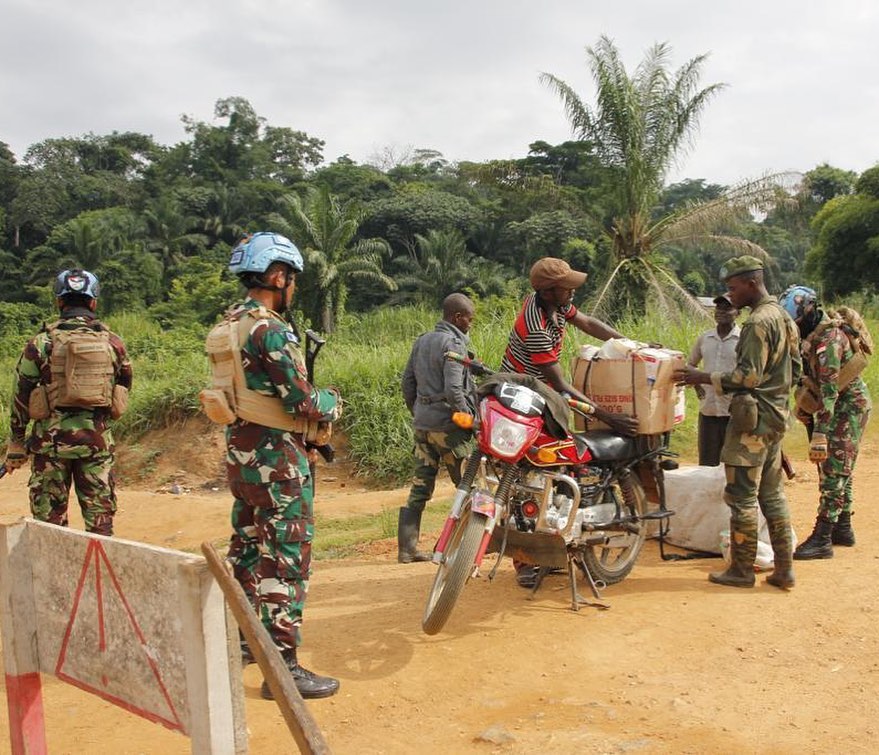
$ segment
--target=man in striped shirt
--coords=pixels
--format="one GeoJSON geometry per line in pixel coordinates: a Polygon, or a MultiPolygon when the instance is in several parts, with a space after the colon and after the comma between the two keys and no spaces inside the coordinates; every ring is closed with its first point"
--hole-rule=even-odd
{"type": "MultiPolygon", "coordinates": [[[[602,341],[622,337],[618,331],[599,320],[579,312],[572,302],[574,291],[586,281],[587,274],[572,270],[566,261],[546,256],[532,266],[529,278],[534,292],[527,297],[511,331],[508,346],[501,364],[501,371],[532,375],[561,393],[595,406],[594,417],[623,435],[635,435],[637,431],[637,419],[608,413],[574,387],[565,376],[559,364],[559,359],[566,326],[570,323],[580,330],[602,341]]],[[[540,567],[513,560],[518,584],[525,588],[532,588],[536,584],[540,567]]]]}
{"type": "MultiPolygon", "coordinates": [[[[591,400],[573,386],[565,376],[559,364],[559,359],[566,326],[570,323],[579,330],[602,341],[623,336],[612,327],[597,319],[580,312],[572,303],[574,291],[585,282],[588,274],[572,270],[566,261],[551,257],[539,259],[532,267],[529,278],[534,292],[527,297],[515,321],[501,366],[501,371],[527,374],[538,378],[560,393],[593,404],[591,400]]],[[[596,406],[594,416],[621,434],[636,435],[637,422],[635,418],[611,414],[596,406]]]]}

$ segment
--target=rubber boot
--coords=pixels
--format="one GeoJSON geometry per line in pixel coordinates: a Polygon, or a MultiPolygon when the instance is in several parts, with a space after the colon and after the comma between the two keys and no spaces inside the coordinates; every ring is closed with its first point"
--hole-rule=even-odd
{"type": "MultiPolygon", "coordinates": [[[[336,678],[317,675],[298,664],[295,648],[282,651],[282,655],[299,693],[303,699],[316,699],[325,698],[333,695],[339,690],[340,684],[336,678]]],[[[275,699],[267,682],[263,681],[260,692],[262,698],[268,700],[275,699]]]]}
{"type": "Polygon", "coordinates": [[[841,512],[836,523],[833,524],[831,535],[831,544],[850,547],[855,545],[855,536],[851,524],[851,519],[853,512],[841,512]]]}
{"type": "Polygon", "coordinates": [[[417,550],[418,539],[420,534],[421,512],[417,512],[407,507],[401,507],[399,511],[398,532],[398,563],[426,562],[431,560],[431,554],[417,550]]]}
{"type": "Polygon", "coordinates": [[[710,573],[708,579],[713,583],[729,586],[749,588],[754,586],[756,580],[753,567],[756,556],[756,540],[741,544],[735,542],[735,531],[731,525],[730,550],[730,566],[723,572],[716,572],[710,573]]]}
{"type": "Polygon", "coordinates": [[[819,516],[816,520],[813,531],[807,539],[797,547],[793,555],[794,560],[830,559],[834,556],[831,538],[833,526],[832,522],[819,516]]]}
{"type": "Polygon", "coordinates": [[[767,521],[769,533],[774,555],[773,564],[773,572],[765,578],[766,583],[787,591],[795,586],[795,579],[792,567],[792,538],[790,530],[790,522],[788,518],[767,521]]]}

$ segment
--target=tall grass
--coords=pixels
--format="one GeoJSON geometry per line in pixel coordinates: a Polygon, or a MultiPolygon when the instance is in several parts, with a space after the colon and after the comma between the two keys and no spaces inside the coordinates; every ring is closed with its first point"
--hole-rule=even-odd
{"type": "MultiPolygon", "coordinates": [[[[359,472],[379,480],[401,482],[409,477],[413,462],[411,421],[400,394],[400,379],[415,337],[433,328],[441,314],[426,307],[383,308],[367,315],[346,317],[339,331],[329,340],[316,365],[317,384],[338,386],[345,400],[345,412],[340,423],[348,438],[350,454],[359,472]]],[[[166,330],[145,315],[129,314],[109,318],[108,325],[122,336],[129,350],[135,375],[129,410],[116,426],[120,441],[133,442],[149,429],[159,428],[198,411],[197,393],[209,382],[209,370],[203,348],[205,330],[199,328],[166,330]]],[[[493,298],[478,302],[471,338],[475,353],[492,368],[499,366],[520,301],[508,298],[493,298]]],[[[698,335],[713,324],[709,315],[675,319],[648,311],[645,315],[632,317],[614,324],[619,330],[635,340],[660,343],[687,353],[698,335]]],[[[0,368],[7,377],[0,391],[0,441],[7,437],[13,372],[20,350],[36,328],[29,330],[30,320],[21,322],[0,317],[0,368]]],[[[688,460],[694,460],[698,403],[694,391],[687,390],[687,419],[673,433],[672,448],[688,460]]],[[[570,328],[562,352],[562,365],[567,366],[581,344],[592,339],[570,328]]],[[[879,359],[871,359],[864,376],[875,395],[879,387],[879,359]]],[[[877,320],[869,321],[870,326],[878,335],[877,320]]]]}

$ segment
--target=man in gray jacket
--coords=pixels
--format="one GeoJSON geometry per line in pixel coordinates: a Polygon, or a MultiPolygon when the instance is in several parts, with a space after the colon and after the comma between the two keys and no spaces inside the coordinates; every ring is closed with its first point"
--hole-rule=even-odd
{"type": "Polygon", "coordinates": [[[450,351],[467,355],[469,348],[468,334],[474,317],[474,303],[462,293],[448,295],[443,303],[443,319],[438,322],[434,330],[421,335],[415,341],[402,378],[402,390],[405,402],[413,418],[415,442],[416,469],[407,504],[399,509],[398,538],[398,562],[405,563],[430,560],[431,555],[417,550],[422,514],[434,491],[440,463],[445,465],[453,482],[460,482],[460,461],[469,454],[470,430],[461,429],[451,421],[454,412],[474,413],[472,377],[462,365],[444,359],[444,354],[450,351]]]}

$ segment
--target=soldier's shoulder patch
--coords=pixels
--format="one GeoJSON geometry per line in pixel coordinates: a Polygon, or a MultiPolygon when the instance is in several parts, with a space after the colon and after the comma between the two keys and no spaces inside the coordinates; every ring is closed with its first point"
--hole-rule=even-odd
{"type": "Polygon", "coordinates": [[[288,330],[284,334],[287,341],[295,345],[299,345],[299,339],[294,332],[288,330]]]}

